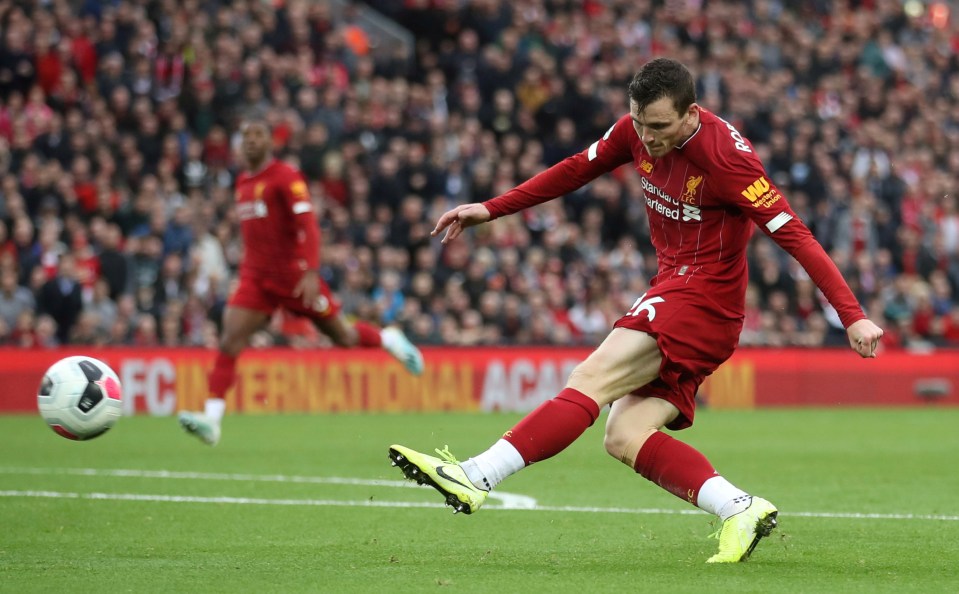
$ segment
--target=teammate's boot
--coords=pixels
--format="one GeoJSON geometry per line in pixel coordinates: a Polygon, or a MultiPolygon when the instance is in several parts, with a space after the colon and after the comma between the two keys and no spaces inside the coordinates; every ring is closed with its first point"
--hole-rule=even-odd
{"type": "Polygon", "coordinates": [[[447,449],[435,451],[441,456],[439,458],[424,454],[399,445],[392,445],[389,449],[389,456],[394,466],[399,466],[408,479],[431,486],[445,496],[446,504],[453,507],[455,513],[471,514],[481,507],[488,495],[488,491],[477,488],[469,479],[457,461],[447,449]]]}
{"type": "Polygon", "coordinates": [[[719,541],[719,552],[707,560],[707,563],[733,563],[747,560],[761,538],[768,536],[777,525],[778,510],[770,502],[758,497],[751,497],[750,505],[744,510],[726,519],[717,534],[719,541]]]}
{"type": "Polygon", "coordinates": [[[420,375],[423,371],[424,363],[422,354],[418,348],[412,344],[402,331],[394,327],[383,328],[381,333],[383,346],[393,357],[403,364],[406,369],[411,373],[415,375],[420,375]]]}
{"type": "Polygon", "coordinates": [[[219,423],[212,420],[202,413],[184,411],[179,414],[179,422],[186,432],[196,437],[208,445],[213,446],[217,445],[220,439],[221,432],[219,423]]]}

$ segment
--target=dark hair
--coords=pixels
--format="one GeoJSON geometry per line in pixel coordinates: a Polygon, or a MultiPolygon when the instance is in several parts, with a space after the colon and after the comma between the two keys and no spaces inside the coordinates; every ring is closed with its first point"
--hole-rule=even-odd
{"type": "Polygon", "coordinates": [[[644,110],[648,105],[664,97],[671,98],[676,111],[682,115],[696,100],[696,92],[692,76],[688,69],[681,63],[675,60],[667,58],[657,58],[645,64],[633,78],[628,87],[629,98],[637,103],[640,111],[644,110]]]}
{"type": "Polygon", "coordinates": [[[265,116],[257,114],[252,114],[241,118],[239,125],[239,129],[241,132],[250,126],[261,126],[265,128],[268,134],[272,134],[272,126],[265,116]]]}

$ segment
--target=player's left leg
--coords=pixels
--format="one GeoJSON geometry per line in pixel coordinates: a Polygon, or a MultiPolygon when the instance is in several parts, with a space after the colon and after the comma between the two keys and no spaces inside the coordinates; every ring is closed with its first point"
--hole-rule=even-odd
{"type": "Polygon", "coordinates": [[[719,517],[722,522],[719,552],[707,561],[711,563],[745,561],[763,536],[767,536],[776,525],[777,509],[766,500],[751,496],[730,483],[718,473],[709,461],[696,449],[664,433],[660,429],[677,418],[681,412],[675,405],[662,399],[629,395],[613,403],[606,427],[605,445],[607,452],[649,480],[678,497],[719,517]]]}
{"type": "Polygon", "coordinates": [[[205,403],[203,412],[182,411],[179,416],[180,425],[189,433],[208,445],[215,446],[219,441],[221,434],[221,421],[226,408],[225,395],[236,380],[237,358],[249,343],[250,337],[268,323],[269,315],[265,311],[237,305],[235,303],[226,307],[223,317],[223,328],[220,339],[220,347],[215,359],[213,368],[208,375],[208,385],[209,395],[205,403]]]}
{"type": "Polygon", "coordinates": [[[654,338],[643,332],[617,328],[573,371],[564,390],[535,409],[484,452],[461,463],[456,462],[446,449],[439,459],[399,445],[390,446],[389,457],[409,478],[435,487],[457,511],[472,513],[482,504],[488,492],[507,477],[535,462],[546,460],[562,451],[576,440],[598,417],[602,406],[655,379],[659,369],[661,356],[654,338]]]}
{"type": "Polygon", "coordinates": [[[424,364],[422,355],[418,348],[410,342],[400,329],[391,327],[381,329],[371,324],[361,321],[349,322],[337,311],[334,315],[314,318],[316,326],[328,336],[339,346],[350,348],[354,347],[367,348],[383,348],[401,363],[410,372],[415,375],[420,375],[423,370],[424,364]]]}
{"type": "Polygon", "coordinates": [[[288,310],[311,319],[318,329],[329,337],[338,346],[349,348],[383,348],[401,363],[411,374],[420,375],[424,367],[423,355],[398,328],[381,328],[362,321],[350,322],[345,319],[340,309],[340,304],[327,284],[320,279],[319,295],[311,305],[305,306],[301,299],[286,294],[280,303],[288,310]]]}

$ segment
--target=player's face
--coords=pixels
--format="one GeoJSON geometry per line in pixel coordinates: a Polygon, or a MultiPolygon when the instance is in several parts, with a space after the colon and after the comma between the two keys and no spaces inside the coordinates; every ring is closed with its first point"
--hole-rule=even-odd
{"type": "Polygon", "coordinates": [[[672,99],[664,97],[647,105],[645,109],[640,112],[638,104],[630,99],[630,115],[633,121],[633,126],[643,145],[652,157],[661,157],[689,138],[696,126],[697,107],[694,103],[685,113],[678,113],[674,107],[672,99]]]}
{"type": "Polygon", "coordinates": [[[261,123],[250,123],[245,126],[242,132],[241,149],[246,160],[250,167],[258,167],[265,159],[270,149],[271,139],[269,131],[267,127],[261,123]]]}

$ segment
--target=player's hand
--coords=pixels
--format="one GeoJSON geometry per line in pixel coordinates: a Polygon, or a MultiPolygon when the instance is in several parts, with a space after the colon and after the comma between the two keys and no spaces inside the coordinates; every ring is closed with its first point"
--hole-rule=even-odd
{"type": "Polygon", "coordinates": [[[304,307],[311,308],[315,302],[319,294],[319,277],[317,272],[313,270],[307,270],[303,275],[293,290],[293,297],[301,297],[304,307]]]}
{"type": "Polygon", "coordinates": [[[862,358],[873,358],[877,357],[876,350],[884,331],[868,319],[863,319],[854,323],[847,328],[847,335],[851,348],[857,352],[862,358]]]}
{"type": "Polygon", "coordinates": [[[490,213],[482,203],[472,203],[458,206],[442,215],[430,235],[436,236],[445,229],[447,230],[441,242],[445,244],[462,234],[464,229],[473,226],[489,221],[491,217],[490,213]]]}

